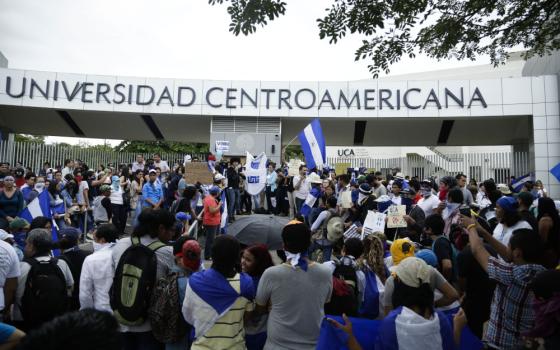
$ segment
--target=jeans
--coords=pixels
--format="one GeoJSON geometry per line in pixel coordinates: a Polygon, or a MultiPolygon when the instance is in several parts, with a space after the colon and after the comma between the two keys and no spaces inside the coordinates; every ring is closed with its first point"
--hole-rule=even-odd
{"type": "Polygon", "coordinates": [[[295,211],[295,216],[299,216],[300,214],[301,209],[303,204],[304,204],[305,200],[306,199],[302,199],[295,197],[295,206],[296,204],[295,211]]]}
{"type": "Polygon", "coordinates": [[[121,333],[122,345],[122,350],[164,350],[164,344],[158,342],[153,335],[151,331],[146,332],[125,332],[121,333]]]}
{"type": "Polygon", "coordinates": [[[240,208],[239,201],[240,203],[240,193],[239,189],[229,188],[227,188],[226,194],[228,210],[228,218],[233,218],[235,214],[235,210],[239,210],[240,208]]]}
{"type": "Polygon", "coordinates": [[[206,234],[206,240],[204,250],[204,259],[209,260],[211,257],[211,252],[214,239],[220,227],[220,225],[210,226],[204,225],[206,234]]]}
{"type": "Polygon", "coordinates": [[[252,197],[254,205],[254,209],[256,210],[260,208],[261,207],[260,204],[260,194],[256,194],[258,195],[253,195],[252,197]]]}

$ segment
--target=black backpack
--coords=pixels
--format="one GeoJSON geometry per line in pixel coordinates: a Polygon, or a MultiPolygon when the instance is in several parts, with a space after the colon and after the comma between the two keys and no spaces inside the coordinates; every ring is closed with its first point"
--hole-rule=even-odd
{"type": "Polygon", "coordinates": [[[349,316],[358,316],[358,294],[359,296],[357,274],[355,268],[350,264],[337,263],[333,275],[333,290],[330,302],[325,305],[325,315],[342,315],[343,313],[349,316]]]}
{"type": "Polygon", "coordinates": [[[79,310],[80,306],[79,301],[79,283],[82,269],[85,258],[91,253],[78,249],[68,251],[60,255],[58,259],[65,261],[69,268],[75,281],[74,286],[72,293],[72,296],[69,301],[68,307],[69,311],[79,310]]]}
{"type": "Polygon", "coordinates": [[[143,324],[147,318],[147,314],[153,290],[156,283],[157,267],[157,258],[155,252],[166,245],[160,241],[157,240],[146,246],[140,243],[139,237],[131,237],[132,245],[126,249],[120,259],[116,269],[110,293],[110,303],[115,315],[120,324],[131,326],[135,326],[143,324]]]}
{"type": "Polygon", "coordinates": [[[21,309],[23,318],[27,327],[34,328],[66,312],[68,303],[68,296],[67,292],[66,279],[61,269],[57,264],[57,258],[51,258],[47,261],[39,261],[34,258],[26,258],[23,261],[28,263],[31,267],[25,283],[25,290],[22,299],[22,305],[21,309]]]}
{"type": "Polygon", "coordinates": [[[175,343],[189,333],[192,327],[186,323],[181,312],[181,305],[183,301],[179,297],[178,278],[180,277],[178,273],[172,273],[167,276],[159,279],[152,294],[151,304],[148,313],[154,337],[159,341],[163,343],[175,343]]]}

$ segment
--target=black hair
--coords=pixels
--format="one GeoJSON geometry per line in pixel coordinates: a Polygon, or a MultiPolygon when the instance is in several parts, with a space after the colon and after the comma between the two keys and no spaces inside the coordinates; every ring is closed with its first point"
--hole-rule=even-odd
{"type": "Polygon", "coordinates": [[[336,208],[337,204],[337,198],[335,196],[331,196],[327,198],[327,206],[331,208],[336,208]]]}
{"type": "Polygon", "coordinates": [[[119,233],[117,228],[114,224],[110,223],[106,223],[99,226],[95,232],[96,237],[99,238],[104,238],[106,242],[116,242],[119,236],[119,233]]]}
{"type": "Polygon", "coordinates": [[[212,268],[216,270],[227,278],[234,277],[237,272],[237,268],[240,262],[240,253],[241,251],[239,242],[235,237],[228,235],[220,235],[214,241],[211,249],[212,257],[212,268]]]}
{"type": "Polygon", "coordinates": [[[357,259],[358,258],[362,255],[364,251],[364,247],[363,243],[360,239],[356,238],[348,238],[344,243],[344,248],[346,255],[350,255],[357,259]]]}
{"type": "Polygon", "coordinates": [[[116,319],[109,312],[92,309],[85,309],[64,314],[44,324],[28,333],[22,340],[17,349],[26,350],[36,349],[47,350],[64,350],[68,349],[95,350],[99,349],[110,350],[121,350],[121,336],[119,332],[119,325],[116,319]]]}
{"type": "Polygon", "coordinates": [[[188,186],[184,189],[183,193],[183,197],[187,200],[192,200],[196,194],[197,190],[196,187],[192,186],[188,186]]]}
{"type": "Polygon", "coordinates": [[[145,208],[140,214],[138,218],[138,223],[133,232],[132,235],[137,237],[148,236],[152,238],[157,238],[159,231],[159,226],[162,225],[168,229],[172,228],[175,223],[175,217],[168,210],[164,209],[159,209],[145,208]]]}
{"type": "Polygon", "coordinates": [[[485,191],[488,195],[494,191],[498,190],[494,181],[490,179],[487,180],[483,181],[483,184],[485,191]]]}
{"type": "Polygon", "coordinates": [[[306,225],[302,223],[297,224],[290,224],[285,226],[282,231],[282,237],[285,249],[286,250],[294,254],[307,252],[310,244],[311,234],[310,229],[306,225]]]}
{"type": "Polygon", "coordinates": [[[541,237],[530,229],[519,229],[514,231],[509,242],[511,251],[516,249],[520,249],[523,256],[523,260],[529,263],[540,263],[542,258],[543,244],[541,237]]]}
{"type": "Polygon", "coordinates": [[[66,166],[70,163],[74,161],[70,159],[65,159],[64,164],[64,166],[66,166]]]}
{"type": "Polygon", "coordinates": [[[445,223],[441,215],[437,214],[432,214],[425,218],[424,224],[426,228],[430,228],[431,229],[433,234],[436,235],[442,235],[444,230],[445,224],[445,223]]]}
{"type": "Polygon", "coordinates": [[[392,184],[392,186],[396,186],[401,189],[403,188],[403,180],[399,179],[395,179],[392,184]]]}
{"type": "Polygon", "coordinates": [[[26,180],[30,180],[29,179],[34,177],[36,178],[37,177],[35,173],[31,172],[29,172],[25,175],[24,179],[26,180]]]}
{"type": "Polygon", "coordinates": [[[350,176],[347,174],[342,174],[338,176],[338,179],[343,182],[347,184],[350,182],[350,176]]]}
{"type": "Polygon", "coordinates": [[[51,222],[51,220],[46,217],[42,216],[38,216],[33,219],[30,224],[30,230],[32,230],[37,228],[41,228],[43,229],[47,227],[45,226],[51,222]]]}
{"type": "Polygon", "coordinates": [[[553,222],[553,226],[552,231],[549,235],[549,240],[552,239],[557,242],[558,240],[558,235],[560,235],[560,216],[555,206],[554,200],[547,197],[538,199],[538,212],[537,221],[546,216],[550,217],[553,222]]]}
{"type": "Polygon", "coordinates": [[[414,178],[409,181],[409,186],[415,190],[415,192],[419,192],[420,190],[420,182],[416,179],[418,178],[414,178]]]}
{"type": "Polygon", "coordinates": [[[464,174],[460,173],[456,175],[455,178],[457,180],[459,180],[464,177],[465,178],[466,178],[468,177],[464,174]]]}
{"type": "Polygon", "coordinates": [[[486,192],[488,193],[488,198],[491,202],[491,203],[495,205],[498,199],[502,197],[502,193],[499,190],[495,189],[490,192],[486,192]]]}
{"type": "Polygon", "coordinates": [[[411,309],[417,307],[420,311],[421,316],[423,317],[427,310],[431,316],[433,313],[434,293],[428,283],[424,283],[417,287],[412,287],[405,284],[397,277],[394,281],[394,288],[392,296],[392,302],[394,309],[402,305],[411,309]]]}
{"type": "Polygon", "coordinates": [[[522,219],[518,211],[514,211],[512,212],[503,210],[503,214],[502,221],[507,227],[512,227],[522,219]]]}
{"type": "Polygon", "coordinates": [[[173,254],[175,255],[181,252],[182,252],[182,248],[185,242],[186,242],[190,240],[194,240],[194,238],[193,237],[185,236],[179,236],[173,243],[173,254]]]}
{"type": "Polygon", "coordinates": [[[455,178],[451,176],[444,176],[438,181],[448,186],[448,188],[452,188],[457,186],[457,182],[455,178]]]}
{"type": "Polygon", "coordinates": [[[299,167],[299,171],[303,170],[301,169],[308,167],[304,164],[301,164],[299,167]]]}
{"type": "Polygon", "coordinates": [[[560,270],[546,270],[537,274],[530,284],[529,283],[529,288],[534,292],[535,296],[546,300],[552,297],[556,294],[560,293],[560,270]]]}
{"type": "MultiPolygon", "coordinates": [[[[522,204],[528,208],[532,205],[533,201],[533,198],[531,194],[531,196],[527,196],[523,195],[522,197],[521,195],[516,198],[521,201],[521,205],[522,204]]],[[[538,210],[540,216],[540,209],[539,211],[538,210]]]]}
{"type": "Polygon", "coordinates": [[[455,188],[450,189],[447,195],[449,201],[453,203],[463,203],[464,198],[463,193],[461,189],[457,187],[453,187],[455,188]]]}

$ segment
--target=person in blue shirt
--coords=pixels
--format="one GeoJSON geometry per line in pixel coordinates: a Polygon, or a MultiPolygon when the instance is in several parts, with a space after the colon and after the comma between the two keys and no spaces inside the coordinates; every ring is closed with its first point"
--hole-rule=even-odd
{"type": "Polygon", "coordinates": [[[16,347],[25,335],[25,333],[18,329],[10,325],[0,322],[0,348],[5,349],[12,349],[16,347]]]}
{"type": "Polygon", "coordinates": [[[142,197],[144,201],[143,207],[147,207],[157,209],[159,209],[163,203],[163,193],[161,185],[157,180],[157,174],[156,170],[149,170],[149,181],[143,186],[142,193],[142,197]]]}

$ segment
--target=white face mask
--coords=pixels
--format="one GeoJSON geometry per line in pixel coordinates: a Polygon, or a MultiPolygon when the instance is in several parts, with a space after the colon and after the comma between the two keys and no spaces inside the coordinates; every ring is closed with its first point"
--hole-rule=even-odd
{"type": "Polygon", "coordinates": [[[34,188],[38,193],[39,191],[39,193],[43,191],[45,187],[45,183],[43,182],[39,182],[35,184],[34,188]]]}

